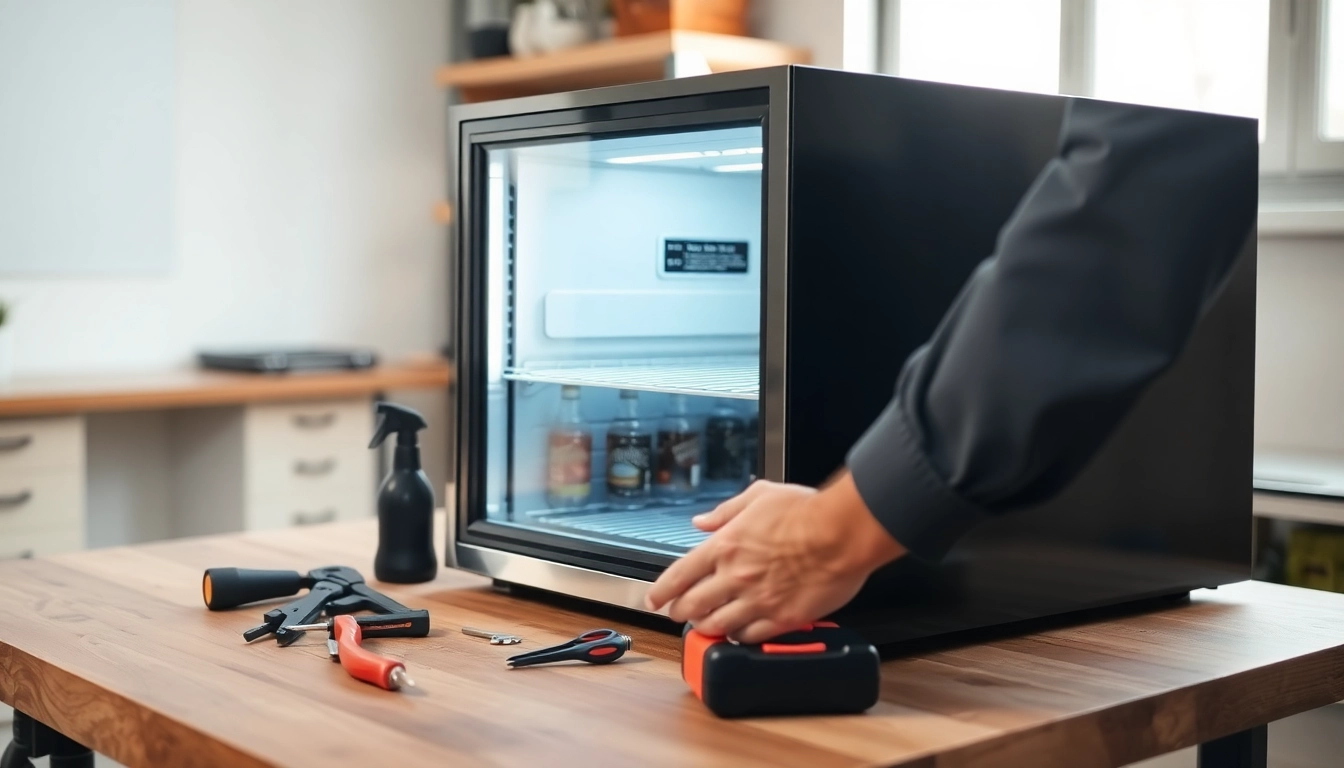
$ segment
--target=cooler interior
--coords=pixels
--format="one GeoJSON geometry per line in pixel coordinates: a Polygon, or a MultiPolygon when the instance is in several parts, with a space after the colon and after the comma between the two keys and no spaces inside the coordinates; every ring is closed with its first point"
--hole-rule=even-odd
{"type": "Polygon", "coordinates": [[[488,148],[484,215],[487,259],[486,509],[472,511],[493,524],[676,556],[704,539],[689,519],[743,489],[757,470],[764,134],[755,123],[502,144],[488,148]]]}

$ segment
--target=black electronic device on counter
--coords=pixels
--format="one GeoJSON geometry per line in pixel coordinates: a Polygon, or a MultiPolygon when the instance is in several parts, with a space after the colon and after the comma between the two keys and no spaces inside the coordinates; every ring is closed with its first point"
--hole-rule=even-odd
{"type": "Polygon", "coordinates": [[[252,372],[275,373],[295,371],[362,369],[373,367],[377,361],[375,353],[370,350],[358,349],[273,349],[271,350],[203,351],[198,354],[198,361],[201,367],[209,369],[252,372]]]}
{"type": "Polygon", "coordinates": [[[855,631],[829,622],[818,622],[803,630],[787,633],[762,644],[736,644],[724,638],[705,635],[688,626],[682,637],[682,676],[695,695],[719,717],[790,715],[850,714],[864,712],[877,702],[880,688],[880,659],[876,648],[855,631]]]}

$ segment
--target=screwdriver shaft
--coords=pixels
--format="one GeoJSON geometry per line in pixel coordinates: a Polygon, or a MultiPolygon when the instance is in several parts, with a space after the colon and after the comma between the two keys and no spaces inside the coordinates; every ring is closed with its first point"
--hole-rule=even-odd
{"type": "Polygon", "coordinates": [[[285,627],[285,629],[301,631],[318,630],[325,630],[330,628],[330,622],[323,622],[321,623],[299,625],[289,625],[285,627]]]}
{"type": "Polygon", "coordinates": [[[393,669],[388,678],[390,690],[397,690],[406,687],[415,687],[415,683],[407,674],[404,668],[399,666],[393,669]]]}

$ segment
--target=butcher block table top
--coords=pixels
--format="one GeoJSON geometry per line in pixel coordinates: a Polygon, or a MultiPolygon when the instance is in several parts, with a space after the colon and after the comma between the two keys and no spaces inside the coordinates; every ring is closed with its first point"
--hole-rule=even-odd
{"type": "Polygon", "coordinates": [[[260,606],[210,613],[201,605],[201,570],[213,566],[298,569],[349,564],[370,577],[376,525],[372,520],[274,532],[215,536],[0,563],[0,699],[99,752],[131,766],[719,766],[1112,766],[1215,739],[1344,698],[1344,596],[1253,582],[1195,593],[1190,603],[971,645],[928,651],[884,662],[881,703],[862,716],[719,721],[691,696],[680,677],[676,637],[494,592],[482,578],[445,569],[432,583],[409,586],[375,585],[406,605],[430,608],[435,628],[429,638],[368,640],[371,649],[402,658],[419,688],[393,694],[353,680],[327,658],[321,633],[312,632],[287,649],[268,639],[247,646],[239,633],[260,621],[260,606]],[[633,652],[610,666],[562,665],[506,670],[505,656],[561,641],[598,626],[612,626],[633,636],[633,652]],[[522,635],[523,645],[498,647],[460,633],[463,625],[522,635]]]}

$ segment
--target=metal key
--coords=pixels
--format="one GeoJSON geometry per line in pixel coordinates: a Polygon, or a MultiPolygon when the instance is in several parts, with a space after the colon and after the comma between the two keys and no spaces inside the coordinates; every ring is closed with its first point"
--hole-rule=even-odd
{"type": "Polygon", "coordinates": [[[509,634],[497,633],[484,630],[467,627],[463,627],[462,632],[467,635],[489,640],[490,644],[495,645],[511,645],[521,643],[522,638],[518,636],[509,634]]]}

